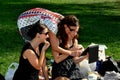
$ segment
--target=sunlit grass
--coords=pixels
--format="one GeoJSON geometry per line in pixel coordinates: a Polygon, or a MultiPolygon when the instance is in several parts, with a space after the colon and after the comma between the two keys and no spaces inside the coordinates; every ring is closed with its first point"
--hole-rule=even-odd
{"type": "MultiPolygon", "coordinates": [[[[0,13],[0,73],[2,73],[4,75],[7,69],[7,68],[10,64],[11,63],[15,61],[18,62],[20,53],[23,46],[24,42],[21,36],[19,35],[17,25],[17,19],[20,14],[21,13],[26,10],[36,7],[40,7],[44,8],[60,13],[64,15],[68,15],[71,14],[76,15],[79,19],[81,28],[79,32],[79,43],[83,45],[86,48],[90,43],[105,44],[108,48],[106,51],[106,55],[108,55],[114,57],[114,59],[120,59],[120,36],[119,38],[120,30],[120,5],[119,7],[120,1],[116,0],[8,0],[4,1],[1,0],[0,3],[1,4],[0,7],[1,12],[0,13]]],[[[50,48],[47,52],[47,57],[52,58],[51,50],[50,48]]]]}
{"type": "Polygon", "coordinates": [[[27,4],[38,3],[42,3],[55,4],[87,4],[100,3],[114,2],[118,2],[118,0],[7,0],[5,1],[1,1],[2,3],[13,4],[27,4]]]}

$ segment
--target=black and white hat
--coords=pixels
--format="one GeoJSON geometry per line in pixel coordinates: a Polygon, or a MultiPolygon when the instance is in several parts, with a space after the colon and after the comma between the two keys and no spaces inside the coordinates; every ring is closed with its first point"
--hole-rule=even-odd
{"type": "Polygon", "coordinates": [[[29,41],[29,36],[27,34],[28,30],[27,32],[28,28],[28,26],[29,26],[36,23],[38,21],[40,21],[40,24],[45,24],[48,28],[50,30],[54,33],[56,34],[58,30],[57,24],[58,24],[60,16],[61,18],[62,16],[62,15],[48,10],[41,8],[33,8],[35,9],[31,9],[27,11],[26,11],[21,14],[20,15],[18,19],[17,23],[19,30],[20,33],[25,41],[29,41]]]}

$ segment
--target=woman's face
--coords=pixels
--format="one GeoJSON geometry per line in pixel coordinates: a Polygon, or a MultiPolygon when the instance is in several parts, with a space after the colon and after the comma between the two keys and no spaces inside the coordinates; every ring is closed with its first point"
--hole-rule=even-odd
{"type": "Polygon", "coordinates": [[[46,27],[41,34],[41,39],[42,37],[43,43],[48,37],[49,39],[48,33],[48,29],[46,27]]]}
{"type": "Polygon", "coordinates": [[[79,28],[78,26],[69,26],[68,29],[69,27],[68,38],[71,39],[72,39],[77,35],[79,28]]]}

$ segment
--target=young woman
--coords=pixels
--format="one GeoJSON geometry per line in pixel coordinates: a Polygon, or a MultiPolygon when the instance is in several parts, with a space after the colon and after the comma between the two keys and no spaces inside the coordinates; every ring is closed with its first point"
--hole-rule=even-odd
{"type": "Polygon", "coordinates": [[[44,80],[49,80],[48,77],[48,75],[46,63],[45,53],[50,44],[46,39],[49,38],[48,34],[48,30],[45,25],[40,24],[40,21],[38,20],[39,21],[35,20],[37,21],[33,24],[29,25],[24,28],[27,28],[28,29],[26,33],[29,38],[29,42],[26,42],[26,43],[23,48],[21,54],[19,61],[19,65],[18,68],[15,73],[13,79],[14,80],[41,80],[41,79],[39,79],[39,75],[40,77],[41,78],[41,76],[43,80],[44,77],[44,80]]]}
{"type": "MultiPolygon", "coordinates": [[[[53,80],[81,80],[82,77],[81,76],[82,74],[80,73],[79,66],[76,64],[78,63],[84,59],[88,57],[88,55],[87,55],[80,57],[78,56],[74,57],[70,55],[64,54],[59,53],[55,51],[53,51],[53,55],[55,62],[54,60],[52,71],[52,76],[53,80]]],[[[79,23],[78,19],[74,16],[72,15],[68,15],[70,16],[65,16],[60,22],[58,25],[58,35],[59,41],[57,45],[59,45],[63,48],[69,50],[76,50],[77,48],[80,49],[81,53],[83,50],[82,50],[83,48],[78,46],[78,40],[77,42],[78,33],[77,35],[79,28],[79,23]]]]}

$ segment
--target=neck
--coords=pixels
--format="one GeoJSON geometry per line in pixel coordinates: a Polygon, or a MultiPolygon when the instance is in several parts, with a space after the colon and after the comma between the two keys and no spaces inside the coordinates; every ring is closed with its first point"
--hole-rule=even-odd
{"type": "Polygon", "coordinates": [[[35,39],[34,39],[30,41],[30,43],[34,50],[37,52],[39,45],[41,42],[35,39]]]}
{"type": "Polygon", "coordinates": [[[67,45],[68,48],[72,46],[73,45],[73,41],[72,40],[68,40],[67,45]]]}

